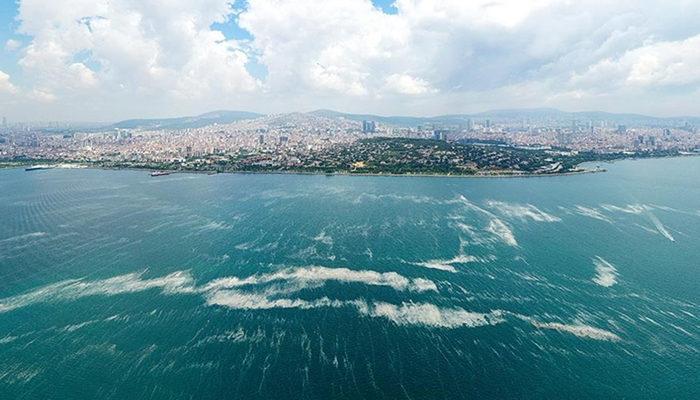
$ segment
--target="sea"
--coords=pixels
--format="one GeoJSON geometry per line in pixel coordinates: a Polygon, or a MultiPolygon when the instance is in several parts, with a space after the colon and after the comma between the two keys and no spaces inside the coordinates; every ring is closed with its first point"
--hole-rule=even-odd
{"type": "Polygon", "coordinates": [[[605,173],[533,178],[390,177],[259,174],[175,174],[157,177],[135,170],[59,169],[26,172],[22,169],[0,169],[0,399],[700,399],[700,157],[624,161],[601,165],[605,173]]]}

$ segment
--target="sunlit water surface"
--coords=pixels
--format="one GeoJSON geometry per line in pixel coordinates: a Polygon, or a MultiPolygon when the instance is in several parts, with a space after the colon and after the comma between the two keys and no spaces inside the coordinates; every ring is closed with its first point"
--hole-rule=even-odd
{"type": "Polygon", "coordinates": [[[488,179],[266,175],[207,175],[181,174],[152,178],[145,172],[88,170],[0,171],[0,399],[424,399],[657,398],[700,399],[700,157],[623,162],[607,165],[608,173],[531,179],[488,179]]]}

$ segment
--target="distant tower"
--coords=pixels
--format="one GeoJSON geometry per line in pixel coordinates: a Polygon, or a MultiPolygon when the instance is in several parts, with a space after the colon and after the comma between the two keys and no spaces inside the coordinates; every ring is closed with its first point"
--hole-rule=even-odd
{"type": "Polygon", "coordinates": [[[366,121],[366,120],[362,122],[362,132],[365,133],[374,133],[376,130],[376,125],[374,121],[366,121]]]}
{"type": "Polygon", "coordinates": [[[444,130],[434,130],[433,133],[433,139],[436,140],[447,141],[447,139],[448,131],[444,130]]]}
{"type": "Polygon", "coordinates": [[[486,124],[486,128],[491,128],[491,120],[489,119],[487,119],[485,123],[486,124]]]}
{"type": "Polygon", "coordinates": [[[264,135],[259,135],[258,141],[259,145],[263,145],[264,143],[264,135]]]}

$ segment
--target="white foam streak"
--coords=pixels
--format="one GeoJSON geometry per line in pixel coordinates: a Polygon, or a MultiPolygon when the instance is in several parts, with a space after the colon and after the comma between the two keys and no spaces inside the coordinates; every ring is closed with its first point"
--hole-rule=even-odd
{"type": "MultiPolygon", "coordinates": [[[[142,279],[143,273],[133,273],[95,281],[73,280],[58,282],[21,295],[0,299],[0,313],[34,304],[52,301],[66,301],[91,296],[109,296],[158,289],[165,294],[188,294],[199,293],[204,297],[206,304],[241,310],[298,309],[334,308],[351,307],[363,316],[386,319],[398,325],[412,325],[442,328],[475,327],[500,324],[506,321],[506,316],[511,315],[528,322],[538,329],[548,329],[569,333],[579,337],[617,342],[621,337],[609,331],[583,324],[566,324],[555,322],[541,322],[527,316],[496,310],[485,313],[468,311],[461,308],[445,308],[429,303],[406,302],[395,304],[380,301],[369,303],[363,299],[341,300],[324,297],[309,300],[297,298],[277,298],[285,290],[273,290],[258,292],[240,289],[242,286],[283,280],[302,285],[322,283],[326,280],[337,280],[347,282],[359,282],[393,287],[402,290],[428,291],[437,289],[434,282],[419,278],[410,280],[395,273],[380,273],[373,271],[353,271],[342,268],[335,269],[318,267],[304,269],[291,269],[272,274],[251,277],[243,279],[233,277],[214,280],[201,287],[196,287],[193,279],[187,271],[178,271],[159,278],[142,279]]],[[[88,321],[83,323],[65,327],[64,332],[73,332],[97,321],[88,321]]],[[[0,340],[6,343],[15,339],[7,337],[0,340]]]]}
{"type": "Polygon", "coordinates": [[[440,270],[449,272],[456,273],[457,271],[453,264],[464,264],[478,261],[477,257],[461,254],[451,259],[440,259],[430,260],[423,262],[413,263],[422,267],[440,270]]]}
{"type": "Polygon", "coordinates": [[[489,223],[486,230],[491,233],[497,237],[506,244],[512,246],[517,246],[518,244],[515,236],[509,226],[499,219],[494,217],[489,223]]]}
{"type": "Polygon", "coordinates": [[[237,291],[238,290],[220,290],[209,294],[206,297],[207,304],[223,306],[228,308],[237,309],[253,310],[260,309],[288,309],[292,308],[303,309],[309,309],[325,307],[339,308],[350,304],[355,305],[356,301],[348,301],[334,300],[324,297],[310,301],[309,300],[285,298],[273,299],[261,294],[237,291]]]}
{"type": "Polygon", "coordinates": [[[411,279],[394,272],[383,273],[369,270],[353,270],[346,268],[331,268],[315,266],[305,268],[287,269],[268,274],[256,275],[246,278],[230,277],[217,279],[204,286],[203,291],[233,288],[251,285],[259,285],[279,281],[293,281],[312,284],[317,282],[334,281],[349,283],[359,283],[376,286],[387,286],[400,291],[406,290],[420,292],[432,290],[437,292],[437,287],[434,282],[421,278],[411,279]]]}
{"type": "Polygon", "coordinates": [[[34,232],[32,233],[31,233],[15,236],[0,240],[0,243],[20,241],[30,239],[48,236],[48,232],[34,232]]]}
{"type": "Polygon", "coordinates": [[[647,213],[650,219],[658,231],[658,232],[669,240],[673,242],[675,241],[675,239],[662,223],[655,215],[651,213],[651,212],[648,207],[647,209],[647,213]]]}
{"type": "Polygon", "coordinates": [[[30,292],[7,298],[0,299],[0,313],[35,304],[51,301],[66,301],[91,296],[108,296],[127,293],[139,292],[152,289],[161,289],[165,294],[186,293],[194,293],[194,280],[187,271],[178,271],[162,277],[150,279],[142,279],[143,273],[132,273],[101,280],[90,281],[78,280],[68,280],[45,286],[30,292]]]}
{"type": "Polygon", "coordinates": [[[593,259],[597,275],[592,280],[597,284],[606,287],[610,287],[617,283],[617,279],[618,275],[616,268],[611,264],[607,261],[600,257],[597,257],[593,259]]]}
{"type": "Polygon", "coordinates": [[[613,224],[612,220],[600,212],[598,209],[576,205],[575,210],[578,214],[609,223],[613,224]]]}
{"type": "Polygon", "coordinates": [[[272,299],[259,294],[242,292],[235,290],[224,290],[215,292],[207,296],[207,304],[241,310],[280,309],[306,309],[351,307],[356,309],[359,314],[370,317],[387,319],[399,325],[414,325],[445,328],[470,327],[493,325],[504,322],[503,313],[498,310],[487,313],[480,313],[472,312],[459,308],[441,308],[431,303],[403,303],[399,305],[383,302],[376,302],[369,304],[364,300],[360,299],[350,300],[337,300],[324,297],[314,300],[292,299],[288,298],[272,299]]]}
{"type": "Polygon", "coordinates": [[[545,323],[533,320],[530,320],[530,323],[537,328],[542,329],[549,329],[572,334],[579,337],[587,338],[604,341],[618,341],[622,339],[619,336],[612,332],[587,325],[579,324],[564,324],[555,322],[545,323]]]}
{"type": "Polygon", "coordinates": [[[333,241],[332,237],[326,234],[325,230],[322,230],[317,236],[313,238],[313,240],[324,244],[329,246],[333,246],[333,241]]]}
{"type": "Polygon", "coordinates": [[[455,203],[464,205],[467,208],[484,214],[490,216],[494,216],[492,213],[484,209],[469,201],[465,196],[461,195],[457,197],[457,199],[449,201],[448,204],[450,204],[455,203]]]}
{"type": "Polygon", "coordinates": [[[545,212],[530,204],[524,204],[509,203],[491,200],[486,202],[487,206],[497,210],[498,212],[506,217],[522,220],[530,219],[537,222],[560,222],[561,219],[545,212]]]}
{"type": "Polygon", "coordinates": [[[400,305],[382,302],[375,302],[365,310],[360,310],[361,313],[373,317],[378,317],[385,318],[399,325],[418,325],[447,328],[454,328],[462,326],[471,327],[490,325],[494,325],[505,321],[502,312],[497,310],[489,313],[480,313],[472,312],[459,308],[441,308],[433,304],[425,303],[403,303],[400,305]]]}
{"type": "Polygon", "coordinates": [[[611,212],[620,212],[630,214],[642,214],[645,210],[645,206],[641,204],[630,204],[622,207],[608,204],[604,204],[600,207],[611,212]]]}

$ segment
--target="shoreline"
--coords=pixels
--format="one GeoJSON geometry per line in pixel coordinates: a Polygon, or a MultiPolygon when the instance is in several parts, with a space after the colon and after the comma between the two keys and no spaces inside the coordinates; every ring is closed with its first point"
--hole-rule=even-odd
{"type": "MultiPolygon", "coordinates": [[[[451,174],[429,173],[407,173],[403,174],[391,173],[357,173],[340,171],[336,172],[292,171],[271,170],[269,171],[224,171],[224,172],[200,170],[166,170],[137,167],[114,167],[98,166],[87,164],[69,164],[73,167],[65,167],[59,166],[64,163],[52,164],[49,163],[45,164],[51,167],[43,170],[58,169],[90,169],[110,171],[129,171],[150,172],[157,171],[167,172],[165,176],[181,174],[220,175],[224,174],[255,175],[295,175],[318,176],[379,177],[406,177],[429,178],[454,178],[481,179],[496,178],[500,179],[507,178],[539,178],[601,173],[608,171],[605,169],[585,169],[574,171],[551,173],[540,173],[536,174],[532,173],[518,174],[499,173],[491,174],[451,174]]],[[[16,169],[25,168],[32,164],[25,164],[13,166],[2,166],[0,169],[16,169]]]]}
{"type": "MultiPolygon", "coordinates": [[[[606,168],[584,168],[580,170],[554,173],[537,173],[513,174],[505,173],[483,174],[474,174],[470,175],[464,174],[424,173],[407,173],[403,174],[391,173],[358,173],[338,171],[334,172],[299,171],[283,171],[279,170],[261,171],[224,171],[224,172],[200,170],[165,170],[137,167],[113,167],[99,166],[87,164],[59,162],[51,163],[44,163],[53,167],[49,169],[88,169],[122,171],[139,171],[146,172],[161,171],[170,173],[164,176],[179,174],[197,174],[210,175],[231,174],[252,175],[256,174],[265,175],[304,175],[313,176],[386,177],[442,178],[486,179],[491,178],[497,179],[512,178],[540,178],[583,175],[588,174],[594,174],[607,172],[606,168]],[[69,165],[72,167],[64,167],[60,165],[69,165]]],[[[600,163],[614,163],[622,161],[631,161],[638,160],[695,157],[700,156],[700,154],[683,154],[671,156],[628,158],[600,161],[600,163]]],[[[15,165],[1,165],[0,169],[12,169],[25,168],[34,164],[27,163],[15,165]]],[[[596,163],[596,161],[588,161],[576,166],[585,164],[596,163]]]]}

